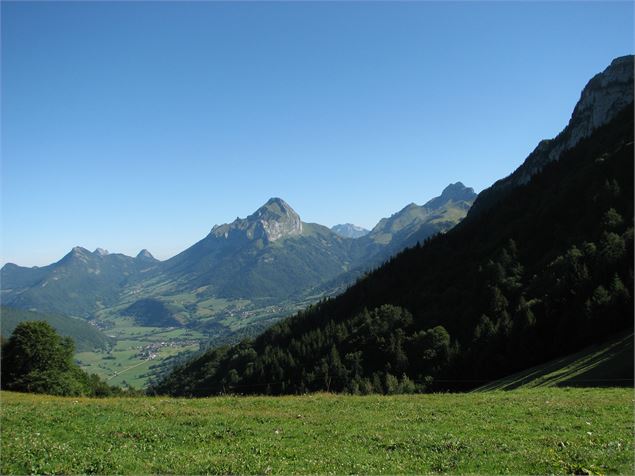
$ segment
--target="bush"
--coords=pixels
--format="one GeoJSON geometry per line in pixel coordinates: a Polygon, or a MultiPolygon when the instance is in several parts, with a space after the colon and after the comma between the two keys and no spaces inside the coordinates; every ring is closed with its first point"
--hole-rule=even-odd
{"type": "Polygon", "coordinates": [[[88,375],[73,362],[74,344],[71,338],[59,336],[53,327],[43,321],[25,321],[17,325],[8,341],[1,348],[2,371],[0,386],[4,389],[33,393],[42,393],[65,396],[103,396],[121,393],[120,389],[109,386],[96,375],[88,375]]]}

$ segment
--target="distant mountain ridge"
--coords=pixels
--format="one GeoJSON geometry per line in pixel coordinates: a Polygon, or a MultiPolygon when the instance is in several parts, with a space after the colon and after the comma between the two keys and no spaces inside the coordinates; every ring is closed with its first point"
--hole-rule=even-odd
{"type": "Polygon", "coordinates": [[[331,227],[331,231],[332,231],[342,237],[347,238],[359,238],[368,234],[371,231],[364,228],[350,223],[340,224],[331,227]]]}
{"type": "Polygon", "coordinates": [[[367,240],[369,248],[374,248],[374,252],[385,258],[406,247],[414,245],[437,233],[449,230],[464,218],[477,196],[472,188],[468,187],[459,182],[446,186],[441,195],[430,200],[421,206],[411,203],[398,212],[387,218],[383,218],[362,240],[367,240]]]}
{"type": "Polygon", "coordinates": [[[355,234],[357,238],[343,236],[322,225],[303,222],[297,212],[283,199],[273,197],[246,218],[237,218],[233,222],[214,226],[206,237],[170,259],[163,261],[156,260],[145,248],[135,258],[97,248],[94,252],[78,246],[74,248],[58,262],[39,268],[24,268],[9,263],[1,269],[3,302],[19,308],[36,309],[89,318],[98,310],[112,308],[119,315],[132,315],[140,323],[153,322],[148,310],[161,309],[162,323],[192,325],[205,310],[193,305],[184,308],[176,297],[184,293],[195,296],[195,303],[217,298],[233,300],[247,299],[256,307],[274,306],[270,312],[274,312],[278,303],[304,302],[352,282],[360,272],[385,260],[393,253],[455,225],[465,216],[475,195],[473,191],[458,182],[447,187],[441,195],[420,206],[412,204],[390,217],[382,220],[369,232],[353,225],[345,226],[349,234],[355,234]]]}
{"type": "Polygon", "coordinates": [[[96,308],[112,305],[116,303],[122,291],[129,285],[143,278],[148,269],[156,266],[157,260],[149,260],[144,254],[135,258],[116,253],[110,254],[99,248],[93,252],[77,245],[58,262],[42,267],[26,268],[11,264],[4,265],[0,273],[2,284],[2,303],[17,308],[59,313],[81,317],[90,317],[96,308]]]}

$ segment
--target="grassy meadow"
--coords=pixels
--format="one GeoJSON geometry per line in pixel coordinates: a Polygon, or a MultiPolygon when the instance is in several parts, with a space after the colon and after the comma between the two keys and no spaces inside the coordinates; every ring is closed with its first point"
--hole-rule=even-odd
{"type": "Polygon", "coordinates": [[[189,474],[406,474],[446,473],[457,474],[633,474],[633,388],[540,388],[461,394],[378,396],[351,396],[324,394],[282,397],[220,397],[201,399],[179,399],[159,397],[94,399],[41,396],[1,392],[2,453],[0,474],[44,473],[49,474],[73,473],[126,474],[170,473],[189,474]]]}

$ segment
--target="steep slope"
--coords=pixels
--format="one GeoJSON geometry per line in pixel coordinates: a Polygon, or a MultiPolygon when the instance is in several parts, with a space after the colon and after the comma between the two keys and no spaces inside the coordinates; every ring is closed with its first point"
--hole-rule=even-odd
{"type": "Polygon", "coordinates": [[[18,308],[47,311],[82,317],[91,317],[95,309],[111,305],[118,300],[125,286],[143,278],[156,264],[155,259],[150,259],[144,254],[136,259],[120,254],[111,254],[99,248],[92,253],[84,248],[76,246],[58,262],[42,268],[25,268],[10,264],[5,265],[0,272],[0,279],[2,283],[2,300],[4,304],[18,308]]]}
{"type": "MultiPolygon", "coordinates": [[[[476,213],[450,231],[397,256],[334,299],[327,300],[273,326],[255,340],[211,351],[168,375],[155,390],[178,395],[206,395],[230,390],[243,393],[286,393],[322,390],[361,392],[386,392],[440,389],[466,389],[577,350],[633,326],[633,103],[535,174],[528,183],[507,189],[505,198],[494,201],[485,213],[476,213]]],[[[624,87],[632,91],[632,78],[624,87]]]]}
{"type": "Polygon", "coordinates": [[[353,238],[353,239],[362,237],[368,234],[371,231],[364,228],[350,223],[340,224],[331,227],[331,231],[332,231],[342,237],[347,238],[353,238]]]}
{"type": "Polygon", "coordinates": [[[0,309],[0,327],[3,337],[8,339],[17,325],[21,322],[26,321],[44,321],[49,323],[60,335],[70,337],[74,340],[77,352],[92,351],[97,349],[106,350],[110,348],[111,344],[111,340],[99,330],[93,326],[82,320],[60,315],[50,314],[28,311],[2,306],[0,309]]]}
{"type": "Polygon", "coordinates": [[[614,59],[606,69],[592,78],[583,89],[581,96],[573,111],[570,121],[563,131],[553,139],[541,141],[520,167],[507,177],[498,181],[490,187],[480,193],[472,209],[472,216],[484,212],[495,203],[505,198],[510,190],[529,182],[532,176],[539,172],[550,162],[559,160],[563,153],[571,149],[583,139],[588,137],[598,128],[612,121],[623,108],[633,102],[633,70],[635,66],[633,54],[614,59]]]}

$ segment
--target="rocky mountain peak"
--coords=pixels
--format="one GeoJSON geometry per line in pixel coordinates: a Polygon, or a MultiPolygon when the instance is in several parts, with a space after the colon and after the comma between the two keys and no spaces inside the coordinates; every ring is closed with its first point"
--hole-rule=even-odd
{"type": "Polygon", "coordinates": [[[563,153],[574,147],[583,139],[587,138],[598,128],[608,123],[618,115],[624,108],[633,103],[634,95],[634,55],[615,58],[604,71],[594,76],[582,90],[581,96],[574,109],[568,125],[553,139],[541,141],[523,163],[509,176],[498,181],[489,188],[481,192],[470,213],[477,214],[501,198],[499,193],[527,183],[550,162],[559,160],[563,153]]]}
{"type": "Polygon", "coordinates": [[[110,253],[106,250],[98,247],[94,250],[93,254],[100,256],[105,256],[109,254],[110,253]]]}
{"type": "Polygon", "coordinates": [[[581,96],[573,111],[570,121],[564,130],[554,139],[541,141],[533,152],[519,168],[511,175],[494,185],[521,185],[526,183],[549,162],[559,159],[562,153],[572,148],[581,140],[591,135],[595,130],[611,121],[620,111],[633,102],[634,55],[615,58],[604,71],[596,75],[590,80],[582,91],[581,96]]]}
{"type": "Polygon", "coordinates": [[[574,109],[570,120],[564,131],[553,141],[548,141],[545,145],[541,142],[537,148],[549,148],[548,155],[548,161],[557,160],[563,152],[573,147],[581,140],[591,135],[593,131],[609,122],[623,109],[633,101],[634,56],[630,55],[614,59],[604,71],[596,75],[590,80],[582,91],[580,99],[574,109]]]}
{"type": "Polygon", "coordinates": [[[261,227],[269,241],[275,241],[283,237],[299,235],[302,233],[302,223],[299,216],[284,200],[274,197],[269,200],[253,214],[249,216],[246,220],[254,224],[257,228],[261,227]]]}
{"type": "Polygon", "coordinates": [[[581,97],[574,109],[569,126],[573,128],[571,142],[576,143],[582,138],[588,136],[595,129],[609,122],[616,114],[633,101],[633,81],[634,57],[630,55],[614,59],[606,69],[592,78],[587,84],[581,93],[581,97]]]}
{"type": "Polygon", "coordinates": [[[303,228],[303,224],[298,214],[282,199],[275,197],[270,199],[253,213],[244,219],[238,218],[230,224],[222,225],[213,227],[211,234],[217,237],[221,237],[227,239],[237,234],[243,236],[250,240],[261,239],[272,242],[284,237],[301,235],[303,228]]]}

